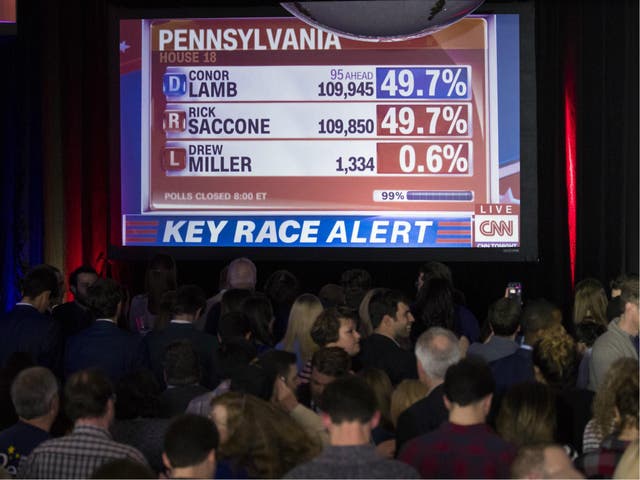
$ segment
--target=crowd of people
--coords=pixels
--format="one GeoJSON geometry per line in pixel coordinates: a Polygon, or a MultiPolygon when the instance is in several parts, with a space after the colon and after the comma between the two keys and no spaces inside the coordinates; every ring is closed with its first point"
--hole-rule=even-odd
{"type": "Polygon", "coordinates": [[[222,270],[215,295],[208,297],[201,286],[177,284],[176,262],[169,255],[157,255],[148,263],[144,292],[131,298],[115,280],[100,277],[91,266],[80,266],[67,279],[74,300],[62,303],[65,281],[59,269],[49,265],[36,266],[23,277],[20,301],[0,318],[0,478],[639,478],[638,276],[622,275],[611,283],[610,295],[597,279],[587,278],[576,284],[572,318],[564,323],[561,311],[545,299],[523,300],[508,293],[492,302],[481,322],[465,304],[465,294],[456,288],[447,265],[431,261],[419,267],[415,293],[375,285],[366,269],[345,270],[338,282],[309,293],[291,271],[277,270],[259,287],[256,265],[248,258],[234,259],[222,270]]]}

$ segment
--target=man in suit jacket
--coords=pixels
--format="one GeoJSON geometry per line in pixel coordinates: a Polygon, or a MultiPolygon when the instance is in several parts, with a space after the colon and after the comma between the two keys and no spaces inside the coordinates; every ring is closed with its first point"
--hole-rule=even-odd
{"type": "Polygon", "coordinates": [[[35,267],[27,273],[22,284],[22,300],[0,320],[0,366],[3,366],[10,355],[16,352],[25,352],[29,354],[37,365],[44,366],[59,374],[62,345],[60,328],[48,313],[52,299],[59,297],[59,288],[57,276],[53,267],[44,264],[35,267]]]}
{"type": "Polygon", "coordinates": [[[201,288],[195,285],[186,285],[179,288],[176,292],[171,310],[172,318],[166,329],[153,331],[146,336],[144,342],[149,365],[156,375],[161,384],[165,383],[163,376],[164,360],[165,351],[169,345],[178,340],[187,340],[197,353],[202,375],[201,382],[205,387],[212,389],[216,387],[219,382],[215,363],[218,347],[218,341],[215,336],[199,331],[195,325],[206,304],[206,297],[201,288]]]}
{"type": "Polygon", "coordinates": [[[428,389],[427,395],[400,414],[397,424],[396,435],[396,454],[408,440],[437,429],[443,421],[447,420],[448,413],[443,400],[444,391],[442,386],[448,367],[458,362],[461,357],[459,342],[455,334],[449,330],[439,327],[432,327],[423,333],[417,340],[415,350],[417,361],[417,370],[420,381],[426,385],[428,389]]]}
{"type": "Polygon", "coordinates": [[[142,345],[142,338],[137,335],[119,328],[116,323],[121,312],[123,297],[122,289],[116,282],[110,279],[99,279],[88,288],[87,295],[87,303],[96,319],[92,325],[73,336],[67,342],[64,366],[65,378],[77,371],[89,368],[100,368],[115,385],[122,376],[146,365],[143,354],[142,345]]]}
{"type": "Polygon", "coordinates": [[[71,336],[90,326],[93,322],[93,317],[86,303],[87,289],[91,285],[98,279],[97,273],[93,267],[87,265],[83,265],[72,272],[69,277],[69,288],[74,296],[74,300],[69,302],[64,303],[54,308],[52,312],[53,318],[60,324],[65,341],[71,336]]]}

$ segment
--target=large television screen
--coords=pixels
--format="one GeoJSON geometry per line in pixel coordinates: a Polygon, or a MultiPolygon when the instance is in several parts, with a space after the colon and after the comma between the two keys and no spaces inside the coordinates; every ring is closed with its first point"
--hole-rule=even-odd
{"type": "Polygon", "coordinates": [[[120,198],[121,246],[243,248],[325,253],[339,250],[368,255],[417,254],[422,258],[533,260],[537,256],[535,206],[535,153],[523,156],[522,133],[520,16],[516,14],[477,14],[430,35],[389,42],[358,41],[313,27],[284,13],[280,17],[145,18],[119,20],[120,96],[120,198]]]}

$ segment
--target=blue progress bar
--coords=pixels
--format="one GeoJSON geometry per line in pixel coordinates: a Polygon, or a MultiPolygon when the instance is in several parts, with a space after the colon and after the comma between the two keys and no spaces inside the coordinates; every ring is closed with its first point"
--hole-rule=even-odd
{"type": "Polygon", "coordinates": [[[473,201],[473,191],[408,191],[406,195],[407,200],[420,201],[473,201]]]}

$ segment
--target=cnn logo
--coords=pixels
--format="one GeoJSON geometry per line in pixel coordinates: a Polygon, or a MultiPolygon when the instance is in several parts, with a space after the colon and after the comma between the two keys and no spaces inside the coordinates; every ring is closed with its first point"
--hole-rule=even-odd
{"type": "Polygon", "coordinates": [[[519,217],[516,215],[502,216],[504,215],[476,215],[474,221],[474,238],[475,242],[511,243],[519,241],[519,217]]]}

